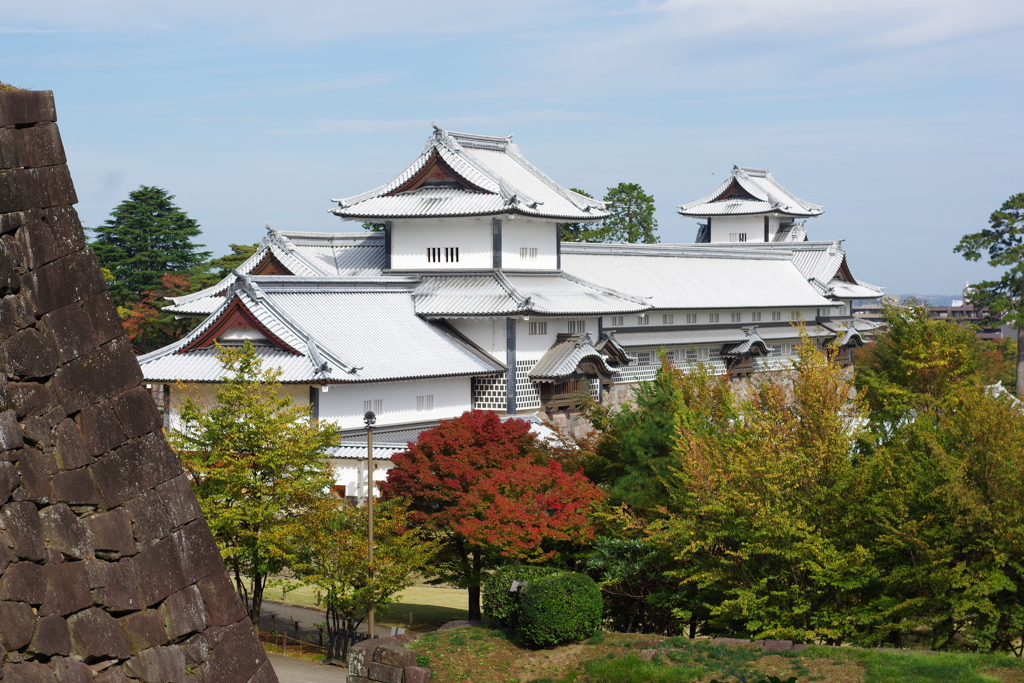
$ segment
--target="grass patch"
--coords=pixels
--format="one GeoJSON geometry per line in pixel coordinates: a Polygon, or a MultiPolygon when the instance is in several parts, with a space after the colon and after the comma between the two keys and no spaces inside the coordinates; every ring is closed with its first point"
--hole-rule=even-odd
{"type": "Polygon", "coordinates": [[[929,655],[903,651],[879,651],[816,647],[797,652],[765,652],[759,649],[714,644],[707,640],[667,639],[636,634],[600,633],[581,643],[543,649],[524,648],[508,633],[498,629],[466,628],[427,634],[411,645],[417,652],[418,661],[427,661],[434,672],[432,683],[471,681],[482,683],[703,683],[779,682],[870,683],[1024,683],[1024,664],[1008,656],[960,654],[956,653],[929,655]],[[668,648],[648,662],[640,656],[640,650],[668,648]]]}
{"type": "Polygon", "coordinates": [[[21,91],[22,89],[11,85],[0,82],[0,92],[13,91],[21,91]]]}

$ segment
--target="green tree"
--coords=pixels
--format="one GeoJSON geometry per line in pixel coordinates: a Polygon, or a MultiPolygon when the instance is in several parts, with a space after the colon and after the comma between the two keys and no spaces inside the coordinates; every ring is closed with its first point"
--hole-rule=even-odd
{"type": "Polygon", "coordinates": [[[129,194],[129,198],[117,206],[103,225],[92,229],[95,237],[91,244],[102,267],[109,269],[113,278],[110,284],[111,296],[117,305],[140,300],[147,291],[157,290],[165,273],[189,273],[207,259],[211,253],[199,250],[203,245],[196,244],[191,240],[201,233],[199,224],[172,202],[175,197],[159,187],[142,186],[129,194]]]}
{"type": "Polygon", "coordinates": [[[625,243],[643,243],[650,244],[659,242],[659,238],[656,234],[657,222],[654,216],[655,209],[653,196],[645,194],[641,186],[635,183],[619,183],[616,187],[610,188],[603,199],[607,204],[611,215],[603,221],[602,239],[593,241],[625,243]]]}
{"type": "Polygon", "coordinates": [[[988,307],[991,317],[1017,328],[1016,390],[1019,396],[1024,396],[1024,304],[1024,211],[1024,192],[1009,197],[999,209],[989,216],[989,228],[964,236],[954,250],[969,260],[978,261],[985,252],[990,266],[1006,269],[998,280],[984,281],[972,286],[976,290],[971,296],[972,303],[977,307],[988,307]]]}
{"type": "Polygon", "coordinates": [[[410,526],[406,501],[397,499],[378,503],[374,512],[374,556],[372,582],[367,559],[367,507],[327,500],[302,525],[298,540],[300,560],[292,567],[305,584],[314,586],[322,592],[328,633],[327,660],[346,659],[349,645],[356,630],[365,618],[371,597],[377,609],[386,607],[400,591],[412,585],[437,552],[438,546],[427,538],[423,529],[410,526]]]}
{"type": "Polygon", "coordinates": [[[217,390],[215,404],[207,406],[197,397],[188,397],[180,407],[180,426],[170,432],[169,438],[190,477],[198,499],[228,566],[233,570],[237,589],[246,603],[252,624],[257,624],[268,579],[297,560],[294,541],[333,480],[329,467],[322,462],[327,449],[338,441],[334,426],[311,419],[311,406],[295,406],[289,397],[280,395],[279,368],[265,368],[250,341],[242,346],[218,350],[225,374],[217,390]],[[245,578],[251,579],[251,596],[245,578]]]}
{"type": "MultiPolygon", "coordinates": [[[[600,223],[594,222],[578,222],[574,223],[562,223],[557,225],[560,233],[560,237],[563,242],[602,242],[603,229],[600,223]]],[[[592,198],[591,194],[579,188],[570,188],[571,191],[586,197],[592,198]]]]}

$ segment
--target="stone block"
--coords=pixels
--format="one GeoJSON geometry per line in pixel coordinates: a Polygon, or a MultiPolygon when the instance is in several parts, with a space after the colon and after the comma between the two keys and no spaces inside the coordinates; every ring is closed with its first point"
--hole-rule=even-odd
{"type": "Polygon", "coordinates": [[[373,639],[359,642],[354,644],[349,648],[348,657],[348,669],[349,677],[356,676],[366,677],[368,674],[368,668],[373,662],[373,655],[377,647],[377,642],[373,639]]]}
{"type": "Polygon", "coordinates": [[[43,208],[64,205],[73,205],[78,201],[68,167],[64,164],[39,168],[10,170],[0,175],[0,213],[5,213],[35,208],[43,208]]]}
{"type": "Polygon", "coordinates": [[[0,299],[0,339],[7,339],[20,330],[34,325],[36,321],[35,316],[25,294],[19,295],[8,295],[0,299]]]}
{"type": "Polygon", "coordinates": [[[170,449],[161,433],[153,433],[128,442],[110,454],[98,459],[90,468],[106,504],[110,508],[118,506],[142,492],[181,474],[181,466],[175,454],[170,449]]]}
{"type": "Polygon", "coordinates": [[[47,453],[36,448],[23,448],[20,453],[17,465],[21,478],[21,484],[29,499],[37,503],[44,504],[52,501],[52,487],[51,476],[57,472],[56,460],[52,453],[47,453]]]}
{"type": "MultiPolygon", "coordinates": [[[[46,386],[36,383],[20,383],[12,382],[7,384],[7,394],[9,407],[14,410],[16,417],[20,419],[32,416],[43,415],[60,405],[57,398],[46,386]]],[[[0,309],[0,318],[4,312],[0,309]]],[[[10,297],[3,299],[7,301],[10,297]]]]}
{"type": "Polygon", "coordinates": [[[134,557],[122,559],[115,563],[107,563],[107,568],[103,593],[104,603],[107,608],[113,611],[123,611],[140,609],[143,605],[142,594],[139,582],[139,572],[136,567],[134,557]]]}
{"type": "Polygon", "coordinates": [[[404,675],[404,669],[398,668],[375,662],[368,665],[368,678],[372,681],[376,681],[382,683],[402,683],[404,675]]]}
{"type": "Polygon", "coordinates": [[[130,556],[136,554],[137,550],[132,532],[131,519],[127,511],[121,507],[108,512],[90,516],[84,520],[93,533],[93,544],[97,553],[110,553],[122,556],[130,556]]]}
{"type": "Polygon", "coordinates": [[[6,649],[12,651],[18,650],[27,645],[32,639],[36,623],[36,616],[29,604],[22,602],[0,602],[0,643],[6,649]]]}
{"type": "Polygon", "coordinates": [[[53,236],[61,255],[67,255],[84,249],[87,245],[84,232],[77,212],[73,206],[68,205],[44,208],[41,213],[43,222],[47,224],[53,236]]]}
{"type": "Polygon", "coordinates": [[[121,667],[113,667],[101,673],[93,679],[93,683],[135,683],[122,671],[121,667]]]}
{"type": "Polygon", "coordinates": [[[46,665],[36,662],[20,662],[18,663],[9,663],[4,665],[1,678],[6,683],[55,683],[54,675],[46,665]]]}
{"type": "Polygon", "coordinates": [[[66,656],[70,654],[71,645],[69,628],[63,617],[56,615],[50,615],[37,620],[34,636],[27,650],[32,653],[48,656],[61,655],[66,656]]]}
{"type": "Polygon", "coordinates": [[[63,617],[88,607],[92,604],[92,600],[89,589],[89,579],[84,562],[65,562],[58,564],[47,564],[42,568],[46,583],[46,598],[39,611],[43,614],[57,614],[63,617]]]}
{"type": "Polygon", "coordinates": [[[266,659],[265,653],[254,635],[251,623],[245,620],[222,629],[219,642],[212,648],[205,663],[197,671],[197,683],[247,683],[266,659]]]}
{"type": "Polygon", "coordinates": [[[148,610],[148,609],[125,616],[120,619],[123,629],[128,638],[132,654],[136,654],[143,650],[165,644],[168,640],[162,618],[156,610],[148,610]]]}
{"type": "Polygon", "coordinates": [[[0,213],[0,235],[11,233],[15,231],[27,222],[28,218],[24,212],[13,212],[9,213],[0,213]]]}
{"type": "Polygon", "coordinates": [[[160,497],[156,491],[151,489],[125,502],[123,507],[130,513],[135,541],[139,543],[143,543],[164,538],[170,534],[172,527],[171,522],[160,497]]]}
{"type": "Polygon", "coordinates": [[[238,595],[225,569],[221,569],[197,583],[201,591],[207,615],[207,623],[212,626],[224,626],[238,622],[246,616],[246,612],[238,595]]]}
{"type": "Polygon", "coordinates": [[[85,559],[93,555],[93,541],[91,529],[64,503],[59,503],[42,509],[39,513],[46,541],[48,546],[57,550],[66,556],[78,559],[85,559]]]}
{"type": "Polygon", "coordinates": [[[763,649],[766,651],[786,651],[793,648],[793,644],[792,640],[787,640],[765,639],[763,645],[763,649]]]}
{"type": "Polygon", "coordinates": [[[110,403],[129,438],[137,437],[152,432],[162,430],[162,420],[151,395],[149,391],[143,387],[139,386],[111,399],[110,403]]]}
{"type": "Polygon", "coordinates": [[[794,644],[792,648],[793,651],[801,651],[806,650],[809,646],[809,645],[805,643],[803,644],[794,644]]]}
{"type": "Polygon", "coordinates": [[[92,683],[93,678],[92,671],[86,664],[77,660],[70,658],[54,658],[51,663],[57,683],[92,683]]]}
{"type": "Polygon", "coordinates": [[[11,495],[20,486],[20,476],[14,464],[9,462],[0,462],[0,506],[8,501],[11,495]]]}
{"type": "Polygon", "coordinates": [[[224,565],[217,545],[204,519],[199,519],[174,532],[171,536],[176,545],[187,584],[202,580],[221,569],[224,565]]]}
{"type": "Polygon", "coordinates": [[[100,501],[99,493],[87,469],[78,469],[69,471],[59,472],[53,476],[52,481],[54,502],[62,502],[74,505],[98,505],[100,501]]]}
{"type": "Polygon", "coordinates": [[[6,532],[13,544],[13,552],[20,558],[34,562],[42,561],[45,556],[43,537],[43,526],[35,504],[28,501],[10,502],[0,509],[0,524],[6,532]]]}
{"type": "Polygon", "coordinates": [[[20,275],[14,257],[11,253],[8,243],[8,238],[0,239],[0,296],[5,296],[9,294],[17,294],[20,290],[21,284],[20,275]]]}
{"type": "Polygon", "coordinates": [[[43,122],[55,122],[57,119],[52,91],[10,91],[0,93],[0,126],[8,126],[28,124],[43,122]]]}
{"type": "Polygon", "coordinates": [[[176,645],[163,647],[154,647],[140,652],[126,663],[126,669],[129,674],[139,678],[145,683],[186,683],[185,657],[180,647],[176,645]]]}
{"type": "Polygon", "coordinates": [[[120,393],[139,384],[142,379],[141,370],[126,337],[120,337],[59,368],[49,385],[65,408],[71,413],[120,393]]]}
{"type": "Polygon", "coordinates": [[[414,651],[407,648],[396,645],[384,644],[377,647],[373,655],[373,661],[390,666],[400,668],[416,665],[416,656],[414,651]]]}
{"type": "Polygon", "coordinates": [[[168,640],[174,641],[188,634],[201,632],[206,626],[206,620],[202,594],[197,585],[191,585],[167,598],[160,606],[158,611],[166,631],[168,640]]]}
{"type": "Polygon", "coordinates": [[[65,164],[66,158],[58,127],[52,123],[42,122],[33,126],[17,129],[22,134],[23,159],[25,166],[36,167],[55,166],[65,164]]]}
{"type": "Polygon", "coordinates": [[[17,562],[9,565],[0,579],[0,601],[26,602],[32,605],[41,605],[45,597],[46,589],[46,584],[42,566],[31,562],[17,562]]]}
{"type": "Polygon", "coordinates": [[[55,452],[59,467],[64,470],[73,470],[91,464],[94,460],[78,425],[74,420],[67,418],[58,423],[53,429],[55,452]]]}
{"type": "Polygon", "coordinates": [[[101,609],[89,608],[71,616],[66,620],[70,629],[73,654],[86,660],[107,657],[126,659],[131,655],[129,641],[118,621],[101,609]]]}
{"type": "Polygon", "coordinates": [[[347,678],[348,683],[374,683],[370,679],[360,676],[354,676],[350,674],[347,678]]]}
{"type": "Polygon", "coordinates": [[[91,322],[87,313],[81,303],[75,303],[53,311],[43,316],[39,324],[46,329],[53,340],[61,363],[66,363],[96,348],[99,344],[95,341],[91,322]]]}
{"type": "Polygon", "coordinates": [[[27,155],[25,148],[22,129],[8,128],[0,128],[0,169],[14,169],[28,166],[27,155]]]}
{"type": "Polygon", "coordinates": [[[93,337],[97,344],[102,344],[122,336],[124,332],[120,319],[117,314],[116,308],[109,296],[108,291],[104,291],[83,300],[82,305],[88,316],[93,330],[93,337]]]}
{"type": "Polygon", "coordinates": [[[112,409],[107,404],[98,404],[85,407],[79,415],[78,422],[81,432],[87,446],[87,452],[92,456],[100,456],[124,444],[127,439],[112,409]]]}
{"type": "Polygon", "coordinates": [[[90,249],[83,249],[47,264],[27,274],[22,283],[23,288],[27,288],[30,293],[30,300],[35,316],[40,317],[46,313],[83,300],[106,290],[106,285],[94,255],[90,249]]]}
{"type": "Polygon", "coordinates": [[[28,328],[15,333],[0,348],[2,361],[8,376],[14,379],[46,379],[53,375],[57,367],[58,357],[56,348],[52,342],[34,328],[28,328]]]}
{"type": "Polygon", "coordinates": [[[404,668],[404,683],[429,683],[431,676],[431,670],[428,668],[416,666],[409,666],[404,668]]]}
{"type": "Polygon", "coordinates": [[[186,663],[188,667],[195,668],[206,661],[211,648],[208,640],[204,634],[198,634],[179,644],[186,658],[186,663]]]}
{"type": "Polygon", "coordinates": [[[172,538],[166,538],[140,551],[134,559],[137,576],[144,605],[151,606],[163,600],[172,594],[182,589],[190,583],[185,576],[177,546],[172,538]]]}
{"type": "Polygon", "coordinates": [[[48,450],[53,444],[53,428],[67,417],[66,412],[59,406],[44,414],[27,418],[21,422],[25,442],[48,450]]]}
{"type": "Polygon", "coordinates": [[[201,517],[202,513],[187,475],[183,474],[155,487],[168,514],[172,527],[177,528],[201,517]]]}
{"type": "Polygon", "coordinates": [[[6,410],[0,414],[0,451],[5,451],[19,449],[24,445],[24,440],[21,426],[18,421],[15,411],[11,410],[6,410]]]}

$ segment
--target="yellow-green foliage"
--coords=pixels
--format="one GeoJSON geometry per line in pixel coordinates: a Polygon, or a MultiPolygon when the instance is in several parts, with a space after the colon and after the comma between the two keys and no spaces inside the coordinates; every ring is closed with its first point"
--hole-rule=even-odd
{"type": "Polygon", "coordinates": [[[220,349],[219,356],[226,375],[217,389],[216,403],[210,407],[191,397],[180,408],[180,427],[167,435],[189,474],[201,506],[228,566],[234,571],[239,590],[244,592],[244,575],[254,579],[249,616],[257,620],[267,579],[296,560],[294,541],[310,513],[315,511],[333,478],[328,466],[322,462],[327,449],[337,441],[334,426],[311,419],[311,406],[295,406],[288,397],[279,397],[279,368],[264,368],[250,341],[241,347],[220,349]]]}

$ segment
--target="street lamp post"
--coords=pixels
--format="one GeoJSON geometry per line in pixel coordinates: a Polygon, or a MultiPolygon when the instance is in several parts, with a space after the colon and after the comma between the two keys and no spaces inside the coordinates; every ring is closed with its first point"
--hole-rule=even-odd
{"type": "Polygon", "coordinates": [[[367,473],[367,497],[368,529],[367,533],[368,541],[368,583],[370,590],[370,596],[368,614],[368,634],[371,639],[375,637],[375,623],[373,588],[373,499],[373,427],[376,417],[372,411],[367,411],[364,416],[364,422],[366,426],[368,442],[367,473]]]}

